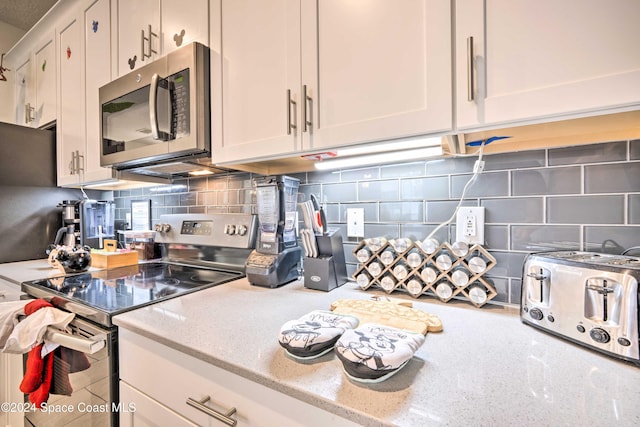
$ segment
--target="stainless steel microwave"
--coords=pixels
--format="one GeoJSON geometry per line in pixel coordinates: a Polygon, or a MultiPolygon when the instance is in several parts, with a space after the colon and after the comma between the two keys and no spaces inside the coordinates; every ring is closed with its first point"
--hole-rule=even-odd
{"type": "Polygon", "coordinates": [[[170,53],[101,87],[98,92],[101,109],[101,166],[109,166],[120,170],[210,156],[211,144],[210,117],[210,71],[209,50],[206,46],[193,42],[170,53]]]}

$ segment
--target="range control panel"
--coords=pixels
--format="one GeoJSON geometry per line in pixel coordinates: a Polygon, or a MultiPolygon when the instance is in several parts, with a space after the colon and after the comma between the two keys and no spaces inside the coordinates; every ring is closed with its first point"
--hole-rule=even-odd
{"type": "Polygon", "coordinates": [[[257,216],[250,214],[229,214],[217,213],[215,214],[181,214],[161,215],[159,223],[153,225],[156,235],[155,240],[159,243],[174,243],[241,248],[254,248],[257,232],[257,216]]]}

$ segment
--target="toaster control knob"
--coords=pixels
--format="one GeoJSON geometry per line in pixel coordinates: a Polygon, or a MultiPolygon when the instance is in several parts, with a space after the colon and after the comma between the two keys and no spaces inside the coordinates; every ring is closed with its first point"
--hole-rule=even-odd
{"type": "Polygon", "coordinates": [[[582,325],[578,325],[576,328],[578,332],[583,333],[586,331],[585,327],[582,325]]]}
{"type": "Polygon", "coordinates": [[[618,344],[622,345],[623,346],[629,346],[631,345],[631,341],[629,339],[622,337],[621,337],[617,339],[618,344]]]}
{"type": "Polygon", "coordinates": [[[534,308],[529,311],[529,314],[533,319],[538,320],[542,320],[544,316],[541,310],[537,308],[534,308]]]}
{"type": "Polygon", "coordinates": [[[243,236],[247,234],[248,229],[246,225],[241,224],[236,226],[236,234],[243,236]]]}
{"type": "Polygon", "coordinates": [[[600,328],[595,328],[590,331],[590,335],[593,340],[599,343],[606,343],[610,341],[610,336],[604,329],[600,328]]]}

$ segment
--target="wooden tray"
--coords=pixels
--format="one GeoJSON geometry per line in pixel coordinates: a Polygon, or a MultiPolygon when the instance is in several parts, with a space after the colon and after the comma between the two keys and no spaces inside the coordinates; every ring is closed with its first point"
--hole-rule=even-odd
{"type": "Polygon", "coordinates": [[[92,249],[91,256],[91,266],[97,268],[105,268],[109,269],[123,266],[138,265],[138,251],[117,252],[97,251],[92,249]]]}

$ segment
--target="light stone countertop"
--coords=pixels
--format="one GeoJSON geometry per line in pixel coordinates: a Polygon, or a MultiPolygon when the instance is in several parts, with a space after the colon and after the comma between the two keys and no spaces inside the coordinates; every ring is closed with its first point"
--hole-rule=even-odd
{"type": "Polygon", "coordinates": [[[13,283],[19,287],[21,282],[46,278],[56,276],[61,274],[59,270],[52,268],[48,263],[46,257],[45,259],[25,261],[5,263],[0,263],[0,278],[1,278],[13,283]]]}
{"type": "Polygon", "coordinates": [[[401,371],[386,381],[375,385],[354,384],[344,375],[340,362],[332,352],[313,361],[301,363],[285,355],[277,340],[278,331],[285,321],[297,318],[315,309],[328,309],[332,301],[342,298],[368,298],[379,292],[360,291],[355,284],[349,283],[328,293],[304,288],[299,281],[274,289],[255,287],[242,279],[233,282],[125,313],[114,318],[115,324],[256,382],[364,425],[428,426],[433,425],[536,425],[625,426],[640,425],[640,368],[608,357],[544,333],[521,323],[516,310],[486,305],[481,310],[462,300],[444,303],[425,297],[416,300],[400,293],[391,296],[413,301],[415,307],[437,315],[442,319],[444,330],[439,333],[429,333],[424,344],[401,371]]]}

